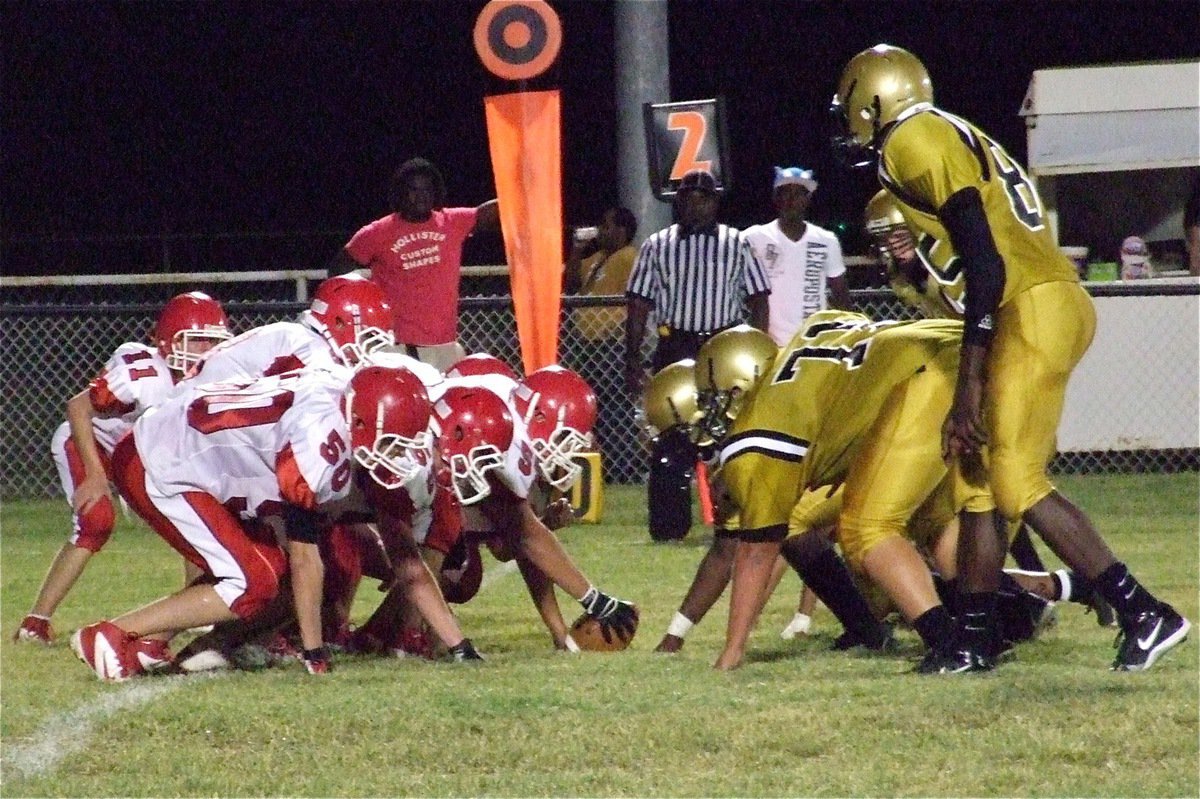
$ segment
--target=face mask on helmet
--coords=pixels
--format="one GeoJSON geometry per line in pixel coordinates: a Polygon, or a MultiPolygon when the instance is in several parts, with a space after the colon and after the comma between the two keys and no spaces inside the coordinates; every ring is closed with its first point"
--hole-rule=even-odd
{"type": "Polygon", "coordinates": [[[931,82],[923,64],[911,52],[881,43],[856,55],[846,66],[831,104],[830,111],[838,130],[831,141],[834,152],[840,161],[855,168],[873,165],[877,158],[879,145],[885,130],[906,114],[931,105],[934,99],[931,82]]]}
{"type": "Polygon", "coordinates": [[[535,371],[519,382],[513,396],[515,406],[526,425],[541,475],[549,483],[560,490],[568,490],[579,478],[583,468],[574,459],[574,455],[592,449],[592,434],[597,414],[597,399],[591,387],[577,373],[554,364],[535,371]]]}
{"type": "Polygon", "coordinates": [[[453,378],[472,376],[499,375],[507,377],[515,381],[519,380],[519,376],[507,363],[492,355],[485,353],[474,353],[461,359],[446,371],[446,377],[453,378]]]}
{"type": "Polygon", "coordinates": [[[456,386],[448,389],[433,406],[432,423],[442,457],[449,469],[454,493],[464,506],[476,503],[486,498],[492,491],[487,476],[489,472],[504,465],[504,454],[512,443],[513,421],[505,402],[494,394],[482,388],[456,386]]]}
{"type": "Polygon", "coordinates": [[[730,425],[740,413],[746,395],[757,382],[770,368],[778,351],[777,347],[766,333],[744,324],[718,334],[701,346],[694,369],[700,410],[702,414],[701,428],[715,442],[721,442],[728,433],[730,425]]]}
{"type": "Polygon", "coordinates": [[[649,433],[653,438],[674,430],[682,431],[692,442],[703,446],[712,442],[701,426],[702,416],[695,374],[695,360],[685,359],[669,365],[655,373],[647,382],[644,394],[644,414],[649,433]]]}
{"type": "Polygon", "coordinates": [[[160,312],[155,329],[155,341],[158,349],[172,370],[185,373],[200,360],[203,354],[217,344],[231,338],[225,313],[218,302],[206,294],[197,291],[179,295],[171,299],[160,312]]]}
{"type": "Polygon", "coordinates": [[[907,261],[915,255],[915,240],[892,196],[886,190],[881,190],[868,201],[864,214],[864,226],[878,255],[886,263],[907,261]]]}
{"type": "Polygon", "coordinates": [[[327,279],[319,286],[309,309],[303,316],[303,322],[322,335],[334,352],[336,358],[349,366],[356,364],[378,348],[394,345],[394,338],[390,330],[392,323],[392,310],[378,285],[356,274],[348,274],[327,279]]]}
{"type": "Polygon", "coordinates": [[[351,448],[355,461],[367,470],[373,480],[385,488],[403,487],[425,471],[432,459],[432,438],[429,432],[430,404],[424,386],[416,376],[404,369],[371,366],[358,371],[351,380],[345,395],[344,410],[351,437],[351,448]]]}

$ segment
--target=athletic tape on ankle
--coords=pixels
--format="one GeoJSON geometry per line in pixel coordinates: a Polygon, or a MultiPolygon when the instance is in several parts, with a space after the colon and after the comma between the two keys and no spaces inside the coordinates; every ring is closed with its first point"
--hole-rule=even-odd
{"type": "Polygon", "coordinates": [[[676,612],[673,617],[668,627],[667,634],[683,639],[693,627],[694,623],[680,612],[676,612]]]}

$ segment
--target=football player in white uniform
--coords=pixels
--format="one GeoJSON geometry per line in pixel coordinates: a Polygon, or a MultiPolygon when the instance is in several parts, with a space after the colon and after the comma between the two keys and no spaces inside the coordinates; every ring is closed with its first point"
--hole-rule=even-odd
{"type": "MultiPolygon", "coordinates": [[[[354,272],[324,280],[317,289],[309,309],[302,314],[298,322],[277,322],[257,327],[210,351],[185,382],[201,384],[246,380],[304,369],[344,370],[343,379],[350,380],[349,368],[370,362],[370,356],[392,350],[392,309],[378,285],[354,272]]],[[[327,638],[334,641],[345,637],[343,627],[361,572],[361,557],[364,551],[369,555],[379,538],[377,530],[364,524],[339,524],[322,538],[322,550],[331,579],[327,581],[327,638]]],[[[436,370],[409,357],[388,352],[381,364],[411,368],[424,379],[426,369],[441,379],[436,370]]],[[[418,520],[414,528],[419,538],[429,526],[431,497],[427,495],[424,501],[416,501],[418,520]]],[[[220,640],[247,632],[228,628],[220,640]]],[[[208,646],[207,639],[197,646],[208,646]]]]}
{"type": "Polygon", "coordinates": [[[637,607],[599,591],[576,566],[552,531],[539,518],[530,500],[538,482],[557,487],[569,486],[578,475],[578,467],[569,462],[569,453],[588,443],[596,411],[595,396],[579,376],[558,367],[546,367],[517,382],[499,374],[450,379],[432,392],[434,429],[438,435],[438,446],[451,471],[452,485],[464,509],[464,525],[478,546],[480,536],[499,560],[516,560],[538,612],[550,632],[556,648],[570,650],[578,648],[562,616],[554,590],[555,585],[580,602],[586,614],[599,623],[607,636],[628,643],[637,629],[637,607]]]}
{"type": "MultiPolygon", "coordinates": [[[[127,501],[164,539],[204,572],[204,578],[175,593],[111,620],[87,625],[72,637],[72,649],[103,680],[124,680],[146,667],[146,641],[183,629],[256,615],[276,596],[284,570],[290,568],[294,601],[308,671],[319,674],[328,670],[328,653],[323,644],[320,615],[323,572],[317,543],[322,527],[321,510],[347,497],[357,474],[363,471],[382,487],[401,484],[416,474],[427,451],[428,400],[419,382],[405,370],[370,367],[355,374],[349,384],[320,370],[265,378],[243,386],[221,384],[194,386],[141,418],[113,452],[114,479],[127,501]],[[269,516],[283,519],[287,557],[270,529],[250,523],[269,516]]],[[[433,627],[473,653],[423,565],[415,572],[411,590],[414,602],[429,614],[433,627]]]]}
{"type": "Polygon", "coordinates": [[[96,552],[100,551],[113,531],[115,516],[109,486],[110,475],[109,459],[117,442],[147,408],[165,399],[175,383],[209,348],[230,337],[226,316],[218,301],[198,291],[173,297],[160,311],[154,331],[154,346],[133,342],[123,344],[114,351],[99,374],[67,403],[67,420],[55,432],[50,446],[64,492],[70,499],[73,510],[73,532],[52,563],[33,606],[14,636],[16,641],[52,642],[51,617],[96,552]]]}
{"type": "MultiPolygon", "coordinates": [[[[429,613],[408,601],[411,584],[427,566],[430,573],[438,576],[444,559],[458,541],[462,525],[461,511],[450,488],[435,481],[440,464],[431,445],[420,445],[412,472],[403,477],[380,472],[374,480],[359,472],[346,497],[321,508],[319,550],[324,568],[322,611],[322,639],[336,648],[360,654],[387,653],[433,657],[437,640],[445,651],[459,640],[434,624],[432,637],[424,625],[429,613]],[[381,580],[381,590],[389,592],[370,619],[351,632],[350,611],[363,576],[381,580]]],[[[264,644],[274,657],[300,656],[299,633],[296,617],[285,602],[278,602],[246,623],[240,620],[221,624],[210,634],[195,640],[179,653],[177,664],[184,672],[224,667],[239,660],[238,649],[245,643],[264,644]]],[[[358,365],[358,371],[374,367],[411,371],[418,382],[436,384],[443,378],[434,368],[385,347],[366,356],[358,365]]],[[[336,369],[327,374],[336,379],[349,379],[350,370],[336,369]]],[[[458,659],[475,659],[477,652],[463,651],[466,656],[458,659]]],[[[429,439],[427,430],[419,438],[429,439]]]]}
{"type": "MultiPolygon", "coordinates": [[[[400,656],[414,655],[433,658],[436,644],[428,635],[420,611],[408,602],[395,570],[396,551],[416,545],[429,571],[441,579],[443,562],[458,543],[462,529],[462,513],[447,479],[440,482],[437,475],[445,471],[435,451],[411,480],[387,492],[387,497],[364,497],[371,507],[384,503],[402,523],[402,528],[387,529],[368,523],[348,523],[349,518],[340,520],[323,540],[321,550],[327,574],[324,614],[328,640],[355,653],[365,654],[390,653],[400,656]],[[388,595],[366,622],[350,631],[349,612],[363,576],[379,579],[388,595]]],[[[382,345],[364,353],[359,364],[410,370],[428,389],[445,379],[436,368],[410,357],[394,345],[382,345]]],[[[372,509],[356,514],[364,521],[375,521],[372,509]]]]}
{"type": "Polygon", "coordinates": [[[187,380],[201,383],[239,381],[309,368],[335,369],[355,365],[368,353],[392,343],[390,329],[393,311],[377,285],[356,273],[327,279],[319,285],[309,309],[301,315],[299,322],[282,321],[254,328],[213,349],[196,366],[187,380]]]}

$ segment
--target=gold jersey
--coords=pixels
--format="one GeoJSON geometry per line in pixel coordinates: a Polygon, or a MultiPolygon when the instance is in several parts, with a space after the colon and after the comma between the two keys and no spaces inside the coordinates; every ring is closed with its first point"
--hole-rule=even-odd
{"type": "Polygon", "coordinates": [[[1051,281],[1079,281],[1074,265],[1059,249],[1036,190],[1018,163],[994,140],[978,128],[957,116],[933,108],[916,113],[894,126],[882,144],[878,172],[881,185],[897,199],[901,213],[912,228],[947,246],[951,239],[936,215],[949,198],[959,191],[972,186],[979,190],[987,221],[1005,269],[1005,283],[1001,306],[1030,287],[1051,281]]]}
{"type": "Polygon", "coordinates": [[[894,258],[887,258],[887,278],[893,291],[902,302],[918,310],[924,318],[963,319],[966,289],[961,260],[948,241],[942,242],[925,233],[916,235],[916,258],[902,267],[894,258]]]}
{"type": "Polygon", "coordinates": [[[778,535],[781,524],[785,530],[791,511],[805,490],[832,484],[844,479],[866,432],[874,422],[893,389],[937,359],[943,368],[956,369],[963,325],[957,320],[925,320],[875,323],[863,315],[841,311],[823,311],[815,314],[786,346],[750,393],[721,450],[722,478],[740,514],[743,531],[763,531],[763,535],[778,535]]]}

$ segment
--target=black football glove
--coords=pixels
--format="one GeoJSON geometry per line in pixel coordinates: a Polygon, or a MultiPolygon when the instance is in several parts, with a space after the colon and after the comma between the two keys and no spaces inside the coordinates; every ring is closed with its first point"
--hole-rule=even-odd
{"type": "Polygon", "coordinates": [[[638,622],[638,610],[632,603],[604,594],[592,586],[580,601],[587,615],[601,623],[606,640],[610,631],[627,641],[636,631],[638,622]]]}

